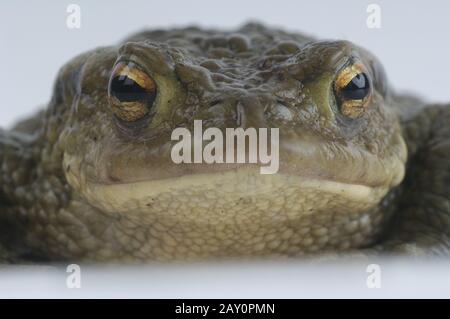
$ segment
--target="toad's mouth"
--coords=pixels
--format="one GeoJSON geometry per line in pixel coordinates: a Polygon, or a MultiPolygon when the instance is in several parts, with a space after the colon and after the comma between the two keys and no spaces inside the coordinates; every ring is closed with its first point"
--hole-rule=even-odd
{"type": "Polygon", "coordinates": [[[301,214],[324,210],[340,210],[344,211],[367,209],[377,205],[389,190],[400,183],[404,175],[404,165],[406,158],[406,148],[400,138],[394,151],[382,157],[371,154],[358,148],[344,146],[339,149],[333,144],[316,144],[309,146],[304,142],[301,148],[287,144],[282,146],[280,156],[280,169],[278,173],[269,175],[260,174],[260,166],[252,164],[186,164],[178,165],[168,161],[163,161],[161,154],[140,155],[133,156],[125,152],[119,152],[111,147],[84,156],[66,152],[64,156],[63,164],[67,180],[74,190],[83,197],[92,205],[106,212],[127,213],[135,211],[145,213],[158,213],[163,214],[173,209],[192,210],[193,215],[204,209],[216,212],[225,211],[235,203],[239,202],[243,209],[250,209],[267,202],[267,207],[261,210],[262,214],[271,209],[271,205],[282,202],[285,208],[301,214]],[[333,158],[329,160],[330,147],[333,147],[333,158]]]}
{"type": "MultiPolygon", "coordinates": [[[[280,173],[272,175],[261,175],[257,166],[242,166],[237,168],[219,172],[193,174],[154,180],[146,180],[130,182],[100,183],[90,180],[82,172],[72,169],[66,172],[66,177],[70,185],[92,205],[106,212],[123,213],[136,212],[155,213],[162,214],[176,208],[208,211],[210,216],[222,212],[235,203],[257,209],[271,211],[271,204],[282,203],[296,212],[305,214],[328,209],[334,207],[346,207],[346,211],[368,209],[376,205],[385,196],[389,189],[386,185],[373,186],[326,179],[325,178],[301,176],[280,173]]],[[[64,159],[65,163],[72,163],[71,167],[77,167],[73,164],[74,158],[66,155],[64,159]]]]}

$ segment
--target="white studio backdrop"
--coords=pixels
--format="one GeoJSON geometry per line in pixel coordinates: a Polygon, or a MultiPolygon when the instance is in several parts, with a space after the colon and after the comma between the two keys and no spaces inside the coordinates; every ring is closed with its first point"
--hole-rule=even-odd
{"type": "Polygon", "coordinates": [[[181,298],[232,299],[277,298],[450,298],[450,289],[449,262],[434,260],[424,263],[409,259],[355,260],[351,262],[326,261],[315,263],[298,262],[292,259],[288,261],[266,261],[192,263],[188,264],[155,264],[144,266],[107,266],[79,265],[79,276],[75,286],[70,277],[74,274],[67,271],[66,265],[54,266],[28,266],[0,269],[0,298],[181,298]]]}

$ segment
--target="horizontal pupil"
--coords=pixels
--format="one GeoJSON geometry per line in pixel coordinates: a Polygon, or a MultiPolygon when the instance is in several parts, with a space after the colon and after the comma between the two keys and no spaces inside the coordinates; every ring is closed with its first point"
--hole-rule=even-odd
{"type": "Polygon", "coordinates": [[[132,79],[126,76],[116,76],[112,81],[110,87],[110,91],[119,101],[124,102],[128,102],[143,101],[149,97],[149,93],[132,79]]]}
{"type": "Polygon", "coordinates": [[[347,99],[350,99],[357,100],[365,98],[368,94],[370,89],[369,82],[367,76],[363,73],[356,75],[341,91],[342,96],[347,99]]]}

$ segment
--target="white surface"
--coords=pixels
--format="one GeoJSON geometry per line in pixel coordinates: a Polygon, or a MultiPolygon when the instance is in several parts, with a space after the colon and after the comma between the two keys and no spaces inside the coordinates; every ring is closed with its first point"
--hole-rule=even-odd
{"type": "Polygon", "coordinates": [[[376,298],[450,298],[450,262],[431,261],[425,264],[408,260],[385,260],[376,262],[380,267],[380,288],[368,288],[366,282],[368,275],[366,271],[367,266],[375,261],[344,263],[305,264],[298,262],[273,262],[269,261],[249,262],[230,262],[178,265],[151,265],[143,267],[117,267],[113,266],[91,267],[81,266],[81,289],[69,289],[66,285],[67,274],[64,267],[27,267],[0,270],[0,298],[190,298],[376,298]]]}
{"type": "Polygon", "coordinates": [[[115,44],[129,34],[143,28],[181,26],[188,24],[232,28],[248,20],[258,20],[270,25],[277,25],[290,30],[300,30],[318,37],[347,39],[366,47],[377,55],[384,64],[391,82],[396,88],[416,92],[432,101],[450,101],[449,79],[450,63],[450,41],[448,41],[450,2],[438,0],[413,1],[409,0],[386,1],[348,0],[337,1],[329,0],[280,0],[262,1],[258,0],[196,1],[153,0],[127,1],[90,1],[84,0],[58,1],[46,0],[34,1],[17,0],[0,2],[0,95],[0,126],[10,126],[16,119],[27,115],[49,100],[55,75],[60,67],[75,55],[98,46],[115,44]],[[369,3],[380,3],[382,11],[382,29],[367,29],[366,24],[367,15],[366,10],[369,3]],[[71,2],[81,5],[81,29],[67,29],[66,24],[66,8],[71,2]]]}

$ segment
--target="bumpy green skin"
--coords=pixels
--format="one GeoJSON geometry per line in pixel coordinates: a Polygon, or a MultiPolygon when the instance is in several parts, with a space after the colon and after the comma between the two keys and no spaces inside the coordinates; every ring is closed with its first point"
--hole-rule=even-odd
{"type": "Polygon", "coordinates": [[[429,105],[422,108],[418,113],[411,117],[409,113],[404,113],[403,126],[404,135],[408,145],[409,156],[406,177],[401,186],[401,197],[398,210],[387,235],[386,248],[393,251],[400,250],[416,255],[431,254],[431,255],[448,256],[450,247],[450,127],[450,105],[429,105]]]}
{"type": "MultiPolygon", "coordinates": [[[[425,105],[413,98],[393,96],[388,87],[382,68],[372,55],[346,41],[318,41],[300,34],[294,34],[251,24],[233,32],[191,28],[138,33],[117,47],[100,48],[75,58],[61,70],[47,110],[20,124],[12,131],[0,131],[0,262],[81,260],[108,261],[143,261],[238,256],[285,255],[293,256],[321,252],[405,253],[415,255],[449,255],[450,240],[450,105],[425,105]],[[111,185],[168,179],[175,185],[182,175],[212,177],[231,168],[177,166],[169,161],[168,153],[171,131],[178,126],[192,127],[193,119],[203,119],[205,127],[280,127],[280,174],[290,178],[265,180],[258,176],[224,178],[222,184],[202,184],[161,194],[144,205],[131,195],[129,202],[107,202],[94,191],[91,185],[111,185]],[[114,119],[107,98],[107,85],[115,60],[125,57],[135,60],[153,76],[159,86],[156,114],[148,126],[140,129],[124,129],[114,119]],[[373,81],[374,99],[362,119],[352,121],[341,116],[333,96],[332,84],[338,70],[347,57],[356,57],[366,65],[373,81]],[[367,186],[371,195],[358,200],[344,193],[336,196],[318,187],[296,189],[296,178],[367,186]],[[249,185],[268,187],[269,192],[254,192],[249,185]],[[403,139],[408,149],[407,162],[403,139]]],[[[243,167],[230,167],[240,173],[243,167]]]]}

